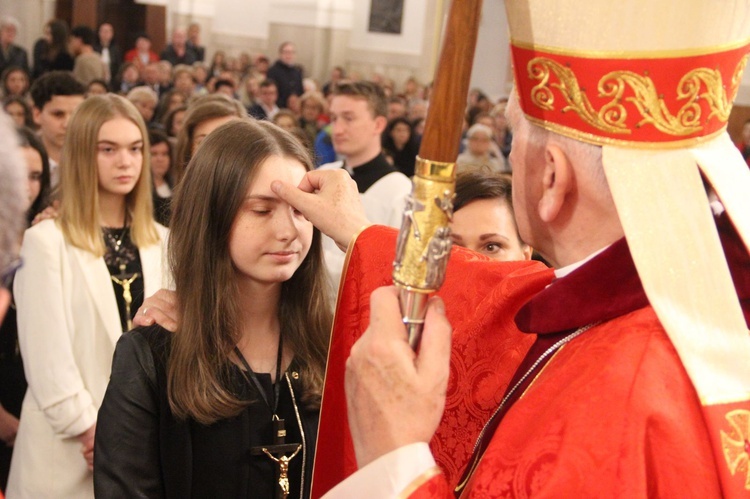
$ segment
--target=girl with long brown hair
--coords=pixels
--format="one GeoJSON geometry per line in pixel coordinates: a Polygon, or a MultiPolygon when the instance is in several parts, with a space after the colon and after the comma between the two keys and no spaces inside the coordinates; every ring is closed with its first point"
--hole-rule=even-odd
{"type": "Polygon", "coordinates": [[[27,498],[48,497],[73,498],[93,497],[92,468],[97,415],[111,371],[111,359],[117,342],[143,300],[144,293],[151,295],[162,283],[162,244],[167,232],[152,219],[150,165],[144,150],[149,148],[145,124],[135,107],[122,97],[110,95],[91,97],[80,104],[69,122],[61,160],[60,209],[58,219],[42,221],[25,232],[21,252],[24,264],[15,276],[14,295],[17,304],[18,338],[28,385],[12,459],[7,493],[9,497],[27,498]]]}
{"type": "Polygon", "coordinates": [[[95,483],[97,494],[106,497],[287,497],[308,497],[332,311],[319,233],[304,217],[272,192],[270,183],[279,179],[296,185],[313,166],[308,152],[293,136],[269,123],[237,119],[212,132],[197,150],[175,192],[169,245],[170,265],[174,277],[178,327],[173,334],[157,325],[135,329],[122,337],[116,349],[110,383],[100,412],[96,446],[95,483]]]}

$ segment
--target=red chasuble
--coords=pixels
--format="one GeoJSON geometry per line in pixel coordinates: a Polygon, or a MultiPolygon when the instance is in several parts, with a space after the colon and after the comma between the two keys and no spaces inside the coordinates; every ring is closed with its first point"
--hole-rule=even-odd
{"type": "MultiPolygon", "coordinates": [[[[455,331],[447,409],[431,445],[442,474],[431,471],[414,484],[412,498],[454,497],[454,489],[469,461],[477,436],[510,385],[515,384],[552,341],[585,325],[599,323],[565,345],[528,379],[502,416],[462,493],[462,497],[721,497],[718,471],[728,465],[715,459],[699,399],[670,341],[646,299],[624,239],[619,241],[565,278],[552,282],[552,272],[532,264],[516,263],[494,264],[461,249],[453,252],[441,294],[455,331]]],[[[343,384],[345,360],[352,344],[369,323],[369,291],[390,281],[390,261],[396,232],[374,227],[361,235],[354,247],[339,302],[325,388],[312,497],[318,497],[357,469],[347,423],[343,384]]],[[[724,245],[738,248],[729,261],[736,287],[747,314],[750,259],[724,216],[718,222],[724,245]]]]}
{"type": "MultiPolygon", "coordinates": [[[[450,374],[445,411],[439,428],[431,443],[432,453],[450,483],[457,483],[472,452],[474,443],[484,424],[499,403],[515,370],[534,340],[534,336],[519,332],[512,319],[521,306],[551,281],[554,272],[536,262],[493,262],[478,254],[455,246],[450,258],[445,281],[439,294],[445,302],[447,317],[454,327],[450,374]]],[[[378,287],[392,284],[391,275],[397,232],[393,229],[375,226],[364,231],[351,250],[340,290],[329,353],[313,477],[312,498],[320,497],[357,469],[351,437],[348,427],[344,385],[345,362],[353,344],[369,325],[369,302],[371,292],[378,287]]]]}

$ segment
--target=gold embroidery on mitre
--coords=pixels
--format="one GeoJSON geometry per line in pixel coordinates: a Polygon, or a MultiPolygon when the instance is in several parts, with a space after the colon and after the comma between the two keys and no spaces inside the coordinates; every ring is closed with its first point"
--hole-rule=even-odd
{"type": "Polygon", "coordinates": [[[685,136],[700,132],[704,128],[701,122],[702,109],[699,100],[705,100],[710,110],[705,122],[715,117],[724,123],[728,120],[734,98],[738,90],[742,73],[748,63],[749,54],[740,60],[733,74],[730,91],[726,91],[721,74],[718,70],[705,68],[694,69],[683,76],[677,85],[677,99],[686,101],[676,115],[672,114],[649,76],[629,71],[612,71],[599,80],[597,88],[600,97],[612,99],[598,111],[592,105],[572,70],[553,60],[542,57],[531,59],[527,66],[529,77],[540,82],[531,89],[531,102],[541,109],[552,112],[555,108],[555,97],[552,88],[558,89],[567,104],[561,112],[574,111],[584,121],[595,128],[614,134],[632,134],[626,123],[628,112],[623,102],[632,103],[643,119],[637,123],[636,128],[649,123],[666,135],[685,136]],[[557,77],[559,83],[549,83],[552,73],[557,77]],[[625,97],[625,93],[628,88],[632,90],[633,96],[625,97]]]}
{"type": "Polygon", "coordinates": [[[560,83],[551,83],[551,87],[557,88],[569,104],[562,109],[562,113],[573,110],[587,123],[596,128],[612,133],[632,133],[624,124],[627,114],[624,107],[615,101],[605,106],[597,113],[581,88],[573,71],[554,61],[546,58],[538,57],[529,61],[528,68],[529,77],[541,81],[531,89],[531,101],[540,108],[549,111],[554,110],[554,94],[548,85],[551,73],[555,74],[560,83]]]}
{"type": "Polygon", "coordinates": [[[735,410],[727,413],[725,417],[732,429],[729,434],[722,430],[720,432],[723,452],[732,476],[738,473],[745,473],[745,489],[750,491],[750,411],[746,410],[735,410]]]}

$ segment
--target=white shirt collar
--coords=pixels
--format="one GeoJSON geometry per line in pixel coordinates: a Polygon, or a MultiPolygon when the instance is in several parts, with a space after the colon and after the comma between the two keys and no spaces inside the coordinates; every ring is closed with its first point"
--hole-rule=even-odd
{"type": "Polygon", "coordinates": [[[583,259],[563,267],[554,270],[555,277],[559,279],[566,276],[574,271],[598,255],[611,246],[612,245],[608,245],[596,251],[583,259]]]}

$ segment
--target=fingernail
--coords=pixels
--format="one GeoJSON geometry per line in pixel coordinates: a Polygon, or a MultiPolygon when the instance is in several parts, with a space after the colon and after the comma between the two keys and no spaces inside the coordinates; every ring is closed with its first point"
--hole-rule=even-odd
{"type": "Polygon", "coordinates": [[[148,325],[152,325],[154,323],[154,319],[153,318],[149,316],[145,316],[143,319],[143,321],[147,323],[148,325]]]}
{"type": "Polygon", "coordinates": [[[276,180],[272,182],[271,187],[271,188],[273,192],[278,193],[280,192],[282,188],[281,183],[277,180],[276,180]]]}

